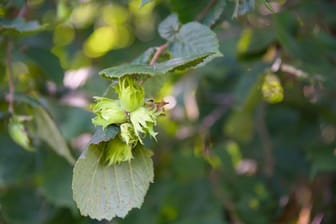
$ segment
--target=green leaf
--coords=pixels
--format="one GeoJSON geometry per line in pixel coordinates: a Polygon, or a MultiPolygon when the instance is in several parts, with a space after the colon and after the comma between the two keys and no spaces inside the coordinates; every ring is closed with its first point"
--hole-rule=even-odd
{"type": "Polygon", "coordinates": [[[114,138],[119,132],[119,127],[115,125],[112,125],[108,126],[104,129],[100,126],[97,127],[94,134],[91,139],[90,142],[90,144],[98,144],[102,142],[106,142],[114,138]]]}
{"type": "Polygon", "coordinates": [[[15,142],[25,149],[29,151],[34,151],[34,148],[32,148],[30,139],[29,138],[28,133],[24,125],[24,121],[22,116],[15,115],[10,118],[8,126],[8,130],[10,135],[15,142]]]}
{"type": "Polygon", "coordinates": [[[275,12],[270,3],[269,0],[263,0],[263,3],[267,9],[273,13],[275,12]]]}
{"type": "Polygon", "coordinates": [[[34,120],[36,127],[36,134],[40,139],[44,141],[58,154],[66,159],[70,164],[74,164],[74,159],[70,152],[70,151],[63,137],[60,132],[55,123],[47,112],[41,107],[34,107],[32,108],[32,112],[34,119],[34,120]]]}
{"type": "Polygon", "coordinates": [[[0,192],[0,196],[1,212],[8,223],[15,224],[33,224],[46,223],[46,220],[49,214],[48,210],[48,206],[42,199],[38,193],[34,188],[28,187],[24,187],[20,186],[22,187],[9,188],[9,190],[4,192],[0,192]]]}
{"type": "Polygon", "coordinates": [[[25,53],[41,70],[45,75],[58,84],[62,84],[64,73],[63,68],[61,67],[59,59],[53,54],[48,50],[42,48],[30,47],[25,53]]]}
{"type": "Polygon", "coordinates": [[[147,77],[155,76],[158,72],[152,66],[144,64],[124,64],[117,66],[108,68],[101,71],[99,73],[103,78],[110,79],[117,79],[127,75],[138,75],[142,76],[147,77]]]}
{"type": "Polygon", "coordinates": [[[146,4],[152,1],[153,0],[141,0],[141,4],[140,7],[142,7],[146,4]]]}
{"type": "Polygon", "coordinates": [[[162,38],[167,40],[170,41],[174,40],[179,30],[179,21],[177,15],[178,14],[172,14],[169,16],[159,24],[158,30],[160,35],[162,38]]]}
{"type": "Polygon", "coordinates": [[[164,73],[176,71],[181,71],[192,68],[196,67],[201,64],[204,63],[207,58],[211,57],[214,53],[206,53],[201,55],[190,57],[178,58],[174,58],[164,62],[160,63],[159,62],[156,66],[156,69],[160,71],[162,73],[164,73]]]}
{"type": "Polygon", "coordinates": [[[72,187],[73,189],[73,197],[82,215],[91,217],[99,220],[104,219],[110,220],[115,217],[125,217],[130,210],[135,207],[139,208],[142,204],[149,185],[153,180],[153,165],[150,152],[140,147],[136,148],[134,152],[134,158],[130,161],[111,166],[105,166],[100,163],[100,159],[104,152],[96,145],[90,145],[85,155],[78,160],[75,165],[74,170],[72,187]]]}
{"type": "Polygon", "coordinates": [[[235,0],[235,7],[234,12],[232,17],[235,18],[246,14],[250,11],[254,10],[255,4],[255,0],[235,0]]]}
{"type": "Polygon", "coordinates": [[[176,40],[169,44],[169,49],[173,57],[176,58],[182,57],[183,58],[195,57],[209,53],[208,54],[212,53],[212,55],[207,58],[201,65],[203,65],[211,60],[216,57],[222,56],[219,50],[219,45],[218,40],[215,33],[208,27],[199,23],[195,22],[191,22],[182,26],[180,30],[176,35],[176,40]]]}
{"type": "Polygon", "coordinates": [[[47,151],[45,158],[43,158],[42,163],[40,176],[40,181],[41,191],[48,201],[53,204],[58,206],[72,208],[76,208],[72,197],[71,183],[72,177],[72,168],[64,159],[57,155],[53,152],[47,151]]]}
{"type": "Polygon", "coordinates": [[[139,56],[132,61],[132,64],[148,64],[153,56],[155,52],[155,48],[151,47],[152,48],[147,49],[144,53],[139,56]]]}
{"type": "Polygon", "coordinates": [[[45,27],[40,25],[38,21],[26,21],[22,18],[16,18],[18,19],[11,20],[7,20],[1,19],[0,22],[0,35],[16,36],[20,36],[32,34],[42,31],[45,27]]]}
{"type": "Polygon", "coordinates": [[[225,1],[223,0],[217,0],[215,4],[211,7],[204,17],[201,19],[201,23],[208,26],[211,26],[217,22],[222,14],[224,10],[225,5],[225,1]]]}
{"type": "Polygon", "coordinates": [[[21,149],[18,145],[14,143],[8,135],[1,135],[0,138],[1,145],[0,150],[0,189],[8,184],[18,183],[17,182],[23,179],[31,177],[34,173],[35,161],[34,162],[35,154],[26,151],[21,149]]]}

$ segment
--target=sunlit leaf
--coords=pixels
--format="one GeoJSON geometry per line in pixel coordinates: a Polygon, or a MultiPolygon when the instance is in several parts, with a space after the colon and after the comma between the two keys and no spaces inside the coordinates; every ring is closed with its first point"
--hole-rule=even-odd
{"type": "Polygon", "coordinates": [[[34,151],[34,148],[32,148],[30,139],[29,138],[28,133],[24,125],[24,120],[22,120],[22,116],[15,115],[9,120],[8,129],[9,133],[12,138],[14,141],[25,149],[29,151],[34,151]]]}
{"type": "Polygon", "coordinates": [[[85,155],[80,158],[75,164],[72,187],[73,189],[73,197],[82,215],[91,217],[99,220],[104,219],[110,220],[115,217],[125,217],[132,208],[139,208],[142,204],[149,185],[153,180],[153,166],[150,152],[140,147],[136,148],[134,152],[134,157],[131,161],[109,166],[105,166],[99,162],[104,152],[96,145],[90,145],[85,155]]]}

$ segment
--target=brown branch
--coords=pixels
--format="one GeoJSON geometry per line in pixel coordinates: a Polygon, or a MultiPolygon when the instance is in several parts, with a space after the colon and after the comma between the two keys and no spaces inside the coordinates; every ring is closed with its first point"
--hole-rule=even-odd
{"type": "Polygon", "coordinates": [[[10,40],[9,39],[7,43],[6,54],[6,62],[8,70],[8,78],[9,92],[6,98],[9,104],[8,109],[9,112],[12,113],[14,112],[14,94],[15,90],[14,81],[14,75],[12,63],[12,58],[11,51],[12,53],[13,42],[10,40]]]}
{"type": "MultiPolygon", "coordinates": [[[[153,56],[149,64],[152,65],[154,64],[162,53],[163,52],[168,48],[168,43],[166,43],[156,48],[156,51],[153,56]]],[[[211,8],[217,1],[218,0],[211,0],[207,6],[196,16],[194,20],[196,21],[200,21],[208,12],[211,8]]]]}
{"type": "Polygon", "coordinates": [[[150,62],[150,65],[153,65],[157,60],[161,53],[168,48],[168,43],[166,43],[156,48],[156,51],[152,58],[150,62]]]}
{"type": "Polygon", "coordinates": [[[194,20],[196,21],[200,21],[208,12],[217,1],[218,0],[211,0],[205,8],[196,16],[194,20]]]}
{"type": "Polygon", "coordinates": [[[264,151],[264,163],[265,161],[264,167],[264,171],[265,175],[269,176],[269,177],[273,175],[274,166],[273,153],[273,147],[270,135],[267,128],[265,121],[265,105],[262,103],[259,108],[258,118],[257,127],[258,134],[259,134],[264,151]]]}

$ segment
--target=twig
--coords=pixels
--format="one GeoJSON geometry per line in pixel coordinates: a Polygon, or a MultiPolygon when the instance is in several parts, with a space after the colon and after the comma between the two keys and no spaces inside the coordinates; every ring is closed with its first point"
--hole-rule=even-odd
{"type": "Polygon", "coordinates": [[[11,53],[13,45],[13,42],[10,40],[9,39],[7,43],[6,54],[6,62],[8,70],[8,78],[9,92],[6,98],[7,98],[8,104],[9,102],[8,110],[10,113],[14,113],[14,95],[15,91],[14,80],[14,75],[12,63],[12,57],[11,53]]]}
{"type": "Polygon", "coordinates": [[[24,4],[20,10],[17,16],[18,18],[22,18],[26,16],[28,8],[27,4],[24,4]]]}
{"type": "Polygon", "coordinates": [[[166,43],[156,48],[156,51],[152,58],[150,62],[150,65],[153,65],[157,60],[161,53],[168,48],[168,43],[166,43]]]}
{"type": "Polygon", "coordinates": [[[299,69],[294,67],[294,66],[287,64],[281,64],[280,69],[283,73],[284,72],[288,73],[298,78],[307,78],[308,76],[308,74],[303,71],[299,69]]]}
{"type": "Polygon", "coordinates": [[[205,8],[196,16],[194,20],[196,21],[200,21],[208,12],[211,8],[217,1],[218,0],[211,0],[205,8]]]}
{"type": "Polygon", "coordinates": [[[264,167],[264,173],[268,176],[272,176],[274,167],[273,154],[273,148],[270,135],[267,128],[265,121],[265,105],[261,104],[259,109],[257,126],[257,130],[259,134],[264,151],[264,158],[265,162],[264,167]]]}
{"type": "MultiPolygon", "coordinates": [[[[155,63],[163,51],[167,49],[168,47],[168,43],[166,43],[156,48],[156,51],[151,60],[149,64],[152,65],[155,63]]],[[[216,0],[211,0],[207,6],[196,16],[194,20],[196,21],[200,21],[208,12],[213,5],[218,1],[216,0]]]]}

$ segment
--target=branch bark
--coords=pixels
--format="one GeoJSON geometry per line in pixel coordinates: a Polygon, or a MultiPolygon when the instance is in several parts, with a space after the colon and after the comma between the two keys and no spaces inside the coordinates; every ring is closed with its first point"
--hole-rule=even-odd
{"type": "Polygon", "coordinates": [[[9,113],[14,113],[14,95],[15,91],[14,80],[14,75],[12,63],[12,56],[11,54],[13,46],[13,42],[10,40],[9,39],[7,43],[6,54],[6,63],[8,70],[8,79],[9,93],[8,93],[6,98],[9,104],[8,109],[9,113]]]}

